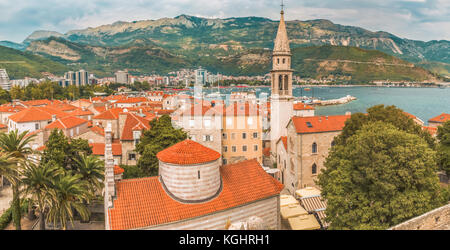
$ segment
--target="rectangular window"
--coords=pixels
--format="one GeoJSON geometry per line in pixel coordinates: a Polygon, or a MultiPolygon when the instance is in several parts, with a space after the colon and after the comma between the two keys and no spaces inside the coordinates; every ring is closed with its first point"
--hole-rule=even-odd
{"type": "Polygon", "coordinates": [[[223,133],[223,139],[227,139],[227,133],[223,133]]]}
{"type": "Polygon", "coordinates": [[[236,146],[232,146],[232,152],[236,152],[236,146]]]}
{"type": "Polygon", "coordinates": [[[224,146],[223,149],[224,152],[227,152],[227,146],[224,146]]]}
{"type": "Polygon", "coordinates": [[[258,138],[258,133],[256,132],[254,133],[253,134],[253,138],[256,139],[258,138]]]}
{"type": "Polygon", "coordinates": [[[39,123],[35,123],[35,130],[39,130],[39,123]]]}
{"type": "Polygon", "coordinates": [[[243,152],[246,152],[247,150],[247,146],[245,144],[242,148],[243,152]]]}
{"type": "Polygon", "coordinates": [[[129,160],[136,160],[136,156],[135,153],[130,153],[129,156],[129,160]]]}
{"type": "Polygon", "coordinates": [[[258,145],[254,145],[254,151],[258,151],[258,145]]]}
{"type": "Polygon", "coordinates": [[[246,133],[242,133],[242,139],[246,139],[246,133]]]}
{"type": "Polygon", "coordinates": [[[232,139],[235,139],[235,133],[232,133],[231,136],[232,139]]]}

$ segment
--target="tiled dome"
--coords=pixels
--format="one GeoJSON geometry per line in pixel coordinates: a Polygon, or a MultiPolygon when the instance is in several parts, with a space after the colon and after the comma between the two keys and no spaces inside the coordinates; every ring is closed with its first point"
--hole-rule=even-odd
{"type": "Polygon", "coordinates": [[[187,139],[172,146],[162,151],[157,154],[157,158],[162,162],[180,165],[189,165],[205,163],[209,162],[214,161],[220,158],[220,153],[191,140],[187,139]]]}

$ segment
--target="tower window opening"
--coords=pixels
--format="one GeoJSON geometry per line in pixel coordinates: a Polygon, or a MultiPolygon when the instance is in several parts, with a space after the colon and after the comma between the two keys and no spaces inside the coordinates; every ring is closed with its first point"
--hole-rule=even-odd
{"type": "Polygon", "coordinates": [[[200,179],[200,171],[198,171],[198,179],[200,179]]]}
{"type": "Polygon", "coordinates": [[[286,62],[286,59],[283,59],[283,64],[287,63],[286,62]]]}
{"type": "Polygon", "coordinates": [[[317,165],[314,163],[312,166],[312,174],[317,174],[317,165]]]}

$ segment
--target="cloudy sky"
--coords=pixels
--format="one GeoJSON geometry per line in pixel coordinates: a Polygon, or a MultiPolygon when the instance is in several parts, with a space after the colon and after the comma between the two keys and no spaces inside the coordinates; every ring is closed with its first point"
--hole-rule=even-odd
{"type": "MultiPolygon", "coordinates": [[[[181,14],[218,18],[252,16],[258,16],[267,17],[275,20],[279,18],[280,0],[0,0],[0,40],[8,40],[16,42],[21,42],[35,30],[50,30],[64,33],[70,30],[97,26],[112,23],[116,21],[129,21],[155,19],[166,17],[174,17],[181,14]]],[[[374,31],[387,31],[403,38],[428,41],[433,40],[450,40],[450,0],[285,0],[287,20],[297,20],[328,19],[339,24],[357,26],[374,31]]]]}

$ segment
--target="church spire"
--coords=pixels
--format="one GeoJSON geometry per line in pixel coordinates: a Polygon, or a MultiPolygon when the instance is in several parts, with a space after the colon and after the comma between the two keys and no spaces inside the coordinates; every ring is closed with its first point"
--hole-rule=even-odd
{"type": "Polygon", "coordinates": [[[282,0],[281,9],[281,16],[277,34],[274,44],[274,51],[273,49],[274,54],[290,54],[290,50],[289,41],[287,33],[286,26],[284,18],[284,4],[282,0]]]}

